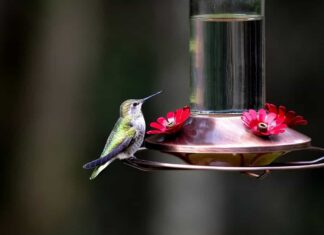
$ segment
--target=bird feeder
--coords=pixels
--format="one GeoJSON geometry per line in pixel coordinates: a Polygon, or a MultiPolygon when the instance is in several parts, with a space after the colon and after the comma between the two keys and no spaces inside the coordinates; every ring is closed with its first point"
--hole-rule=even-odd
{"type": "Polygon", "coordinates": [[[187,170],[212,170],[239,171],[258,177],[263,174],[252,173],[262,171],[266,173],[272,170],[291,170],[312,168],[324,166],[321,158],[311,161],[273,164],[274,160],[283,155],[293,151],[308,149],[323,151],[323,149],[311,146],[312,139],[288,127],[284,133],[263,138],[248,132],[242,123],[241,117],[243,112],[250,109],[257,110],[265,106],[265,53],[264,0],[190,0],[190,40],[189,44],[191,61],[190,94],[191,122],[182,129],[181,133],[173,138],[167,138],[158,135],[149,137],[145,141],[145,146],[149,149],[157,150],[177,156],[183,160],[184,164],[174,164],[166,162],[157,162],[144,160],[137,158],[127,160],[126,163],[134,167],[144,170],[178,169],[187,170]]]}

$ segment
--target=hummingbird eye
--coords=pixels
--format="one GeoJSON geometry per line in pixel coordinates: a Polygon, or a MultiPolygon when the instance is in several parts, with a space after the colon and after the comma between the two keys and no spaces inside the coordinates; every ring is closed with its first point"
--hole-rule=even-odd
{"type": "Polygon", "coordinates": [[[135,107],[140,103],[133,103],[133,106],[135,107]]]}

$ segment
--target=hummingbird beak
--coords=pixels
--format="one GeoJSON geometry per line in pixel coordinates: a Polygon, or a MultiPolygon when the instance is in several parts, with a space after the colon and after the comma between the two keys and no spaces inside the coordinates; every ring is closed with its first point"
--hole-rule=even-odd
{"type": "Polygon", "coordinates": [[[147,97],[142,99],[141,102],[142,100],[142,104],[143,103],[147,100],[163,92],[161,91],[158,92],[147,97]]]}

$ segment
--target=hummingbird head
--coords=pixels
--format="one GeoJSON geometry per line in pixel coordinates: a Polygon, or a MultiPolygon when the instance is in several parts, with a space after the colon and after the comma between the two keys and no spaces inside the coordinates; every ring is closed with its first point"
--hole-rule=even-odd
{"type": "Polygon", "coordinates": [[[133,117],[136,117],[142,115],[142,113],[141,109],[144,102],[149,99],[156,95],[160,94],[163,91],[161,91],[142,99],[130,99],[123,102],[120,107],[120,113],[121,117],[124,117],[129,115],[133,117]]]}

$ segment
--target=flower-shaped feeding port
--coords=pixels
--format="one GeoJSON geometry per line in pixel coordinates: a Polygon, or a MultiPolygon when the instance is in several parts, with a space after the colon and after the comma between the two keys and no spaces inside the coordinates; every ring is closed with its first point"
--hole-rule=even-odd
{"type": "Polygon", "coordinates": [[[147,134],[155,134],[168,135],[172,135],[180,131],[188,119],[190,115],[190,109],[187,105],[185,107],[178,109],[174,112],[168,112],[166,116],[166,118],[162,117],[160,117],[155,121],[157,122],[152,122],[150,123],[150,127],[155,129],[147,131],[147,134]]]}
{"type": "Polygon", "coordinates": [[[290,127],[293,127],[299,125],[307,125],[308,123],[308,121],[304,119],[304,117],[300,115],[296,115],[298,114],[296,112],[291,110],[287,112],[286,109],[286,107],[281,105],[282,106],[277,107],[276,105],[268,103],[265,104],[265,109],[271,113],[273,113],[277,114],[279,118],[284,119],[284,124],[285,124],[290,127]]]}
{"type": "Polygon", "coordinates": [[[256,135],[261,136],[265,136],[276,135],[285,132],[287,125],[284,123],[285,119],[284,117],[280,116],[275,113],[271,112],[267,114],[266,110],[262,109],[261,108],[258,112],[252,109],[247,112],[243,112],[242,120],[245,126],[249,129],[256,135]]]}

